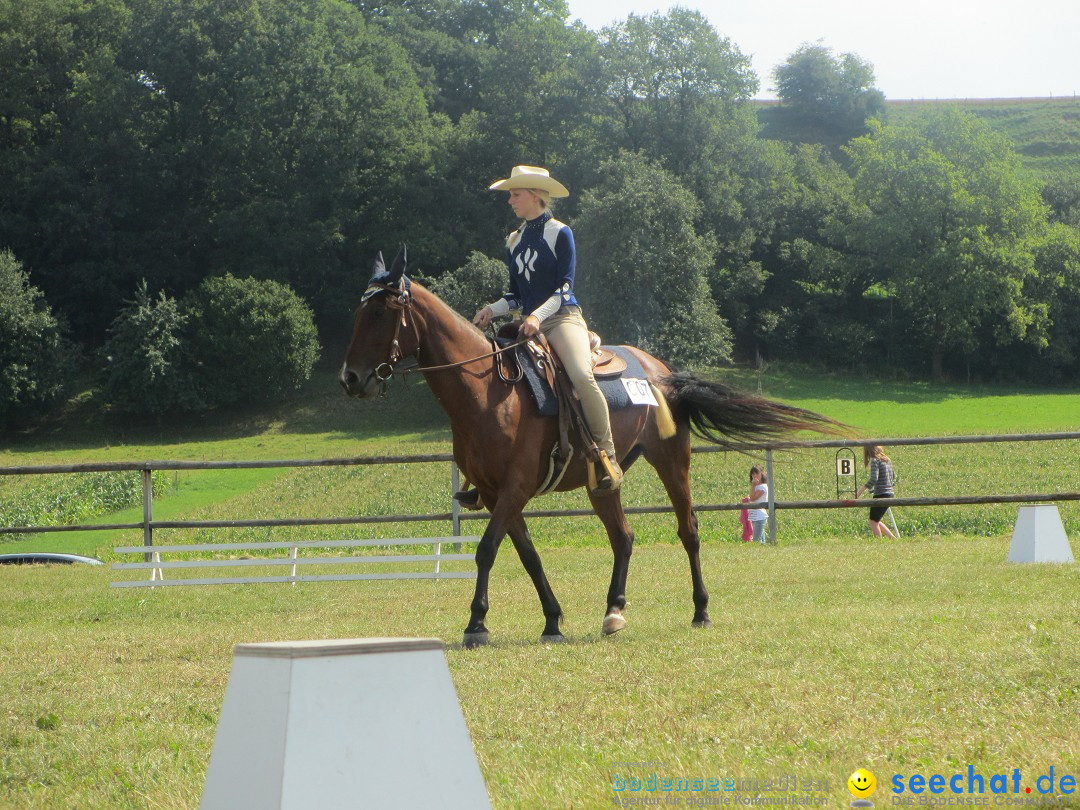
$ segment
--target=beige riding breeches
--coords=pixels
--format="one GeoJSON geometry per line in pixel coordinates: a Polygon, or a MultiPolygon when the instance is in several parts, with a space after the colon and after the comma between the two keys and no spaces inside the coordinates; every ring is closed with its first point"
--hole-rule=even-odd
{"type": "Polygon", "coordinates": [[[612,435],[608,405],[593,375],[588,327],[577,307],[565,307],[541,322],[540,328],[565,369],[579,397],[587,426],[600,448],[609,454],[612,459],[616,458],[612,435]]]}

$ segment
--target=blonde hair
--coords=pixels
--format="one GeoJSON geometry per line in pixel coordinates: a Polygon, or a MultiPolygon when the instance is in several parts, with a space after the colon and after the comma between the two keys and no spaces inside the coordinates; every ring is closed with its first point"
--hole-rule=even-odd
{"type": "Polygon", "coordinates": [[[870,446],[868,445],[863,447],[864,453],[864,466],[868,466],[872,458],[876,458],[883,461],[891,463],[891,459],[886,454],[882,446],[878,445],[870,446]]]}

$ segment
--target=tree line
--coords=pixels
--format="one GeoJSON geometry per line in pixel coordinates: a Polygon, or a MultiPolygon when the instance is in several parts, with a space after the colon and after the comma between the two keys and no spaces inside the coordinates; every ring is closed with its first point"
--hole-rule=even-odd
{"type": "MultiPolygon", "coordinates": [[[[1025,174],[1011,145],[978,120],[953,108],[934,108],[912,123],[892,125],[869,63],[818,44],[798,49],[771,76],[800,139],[790,142],[762,138],[752,99],[761,85],[745,54],[698,12],[681,8],[627,19],[595,32],[572,20],[562,0],[0,0],[0,249],[7,251],[0,265],[0,308],[7,354],[8,399],[23,405],[59,390],[60,361],[43,381],[29,380],[43,344],[81,347],[85,363],[105,369],[100,348],[138,321],[164,319],[175,343],[197,342],[201,318],[194,302],[213,278],[225,293],[242,280],[278,285],[269,296],[295,315],[294,292],[327,337],[346,327],[376,252],[404,243],[423,277],[468,313],[504,284],[497,267],[513,214],[486,186],[518,163],[548,166],[573,192],[555,213],[574,228],[579,248],[579,295],[593,325],[608,342],[635,342],[682,365],[780,359],[875,373],[1062,381],[1080,372],[1080,332],[1067,317],[1080,299],[1080,186],[1073,177],[1045,186],[1025,174]]],[[[138,342],[127,349],[157,362],[156,380],[183,365],[138,342]]]]}

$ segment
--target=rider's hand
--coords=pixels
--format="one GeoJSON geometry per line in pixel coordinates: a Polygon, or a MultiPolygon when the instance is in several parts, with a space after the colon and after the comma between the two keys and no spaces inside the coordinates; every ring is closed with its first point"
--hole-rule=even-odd
{"type": "Polygon", "coordinates": [[[491,322],[493,318],[493,314],[489,306],[485,306],[475,313],[473,320],[474,325],[482,329],[486,328],[491,322]]]}
{"type": "Polygon", "coordinates": [[[540,320],[533,315],[528,315],[522,322],[519,328],[519,337],[526,338],[530,338],[536,335],[540,330],[540,320]]]}

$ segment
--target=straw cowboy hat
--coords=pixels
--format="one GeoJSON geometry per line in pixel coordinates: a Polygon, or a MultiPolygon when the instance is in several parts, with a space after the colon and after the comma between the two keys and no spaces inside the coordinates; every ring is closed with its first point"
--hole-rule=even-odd
{"type": "Polygon", "coordinates": [[[520,165],[513,168],[509,178],[497,181],[489,186],[489,190],[536,189],[546,192],[553,198],[560,198],[569,196],[569,190],[555,179],[551,177],[547,169],[533,166],[520,165]]]}

